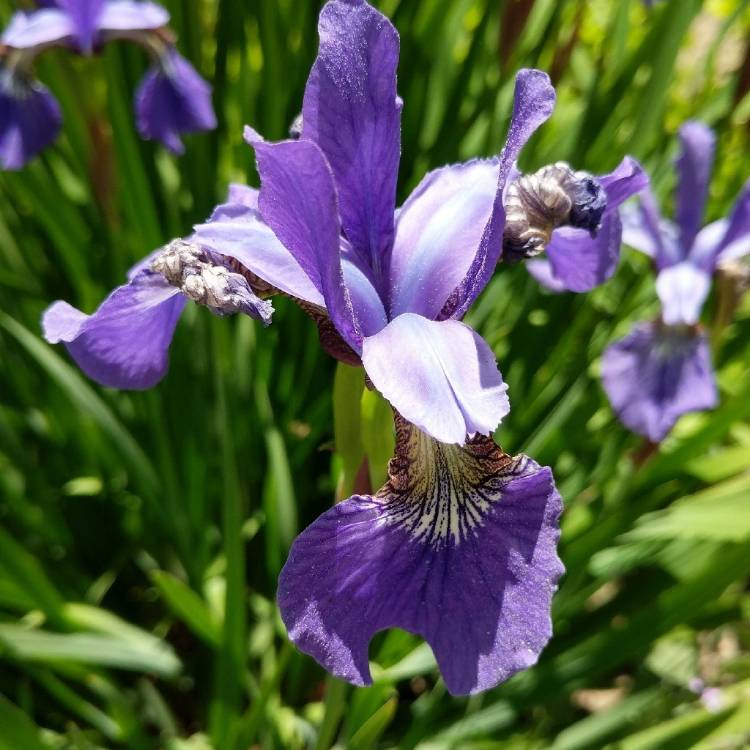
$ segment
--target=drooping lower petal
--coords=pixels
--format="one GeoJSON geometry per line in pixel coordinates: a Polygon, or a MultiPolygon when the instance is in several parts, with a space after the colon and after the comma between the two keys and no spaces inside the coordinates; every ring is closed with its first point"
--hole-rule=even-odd
{"type": "Polygon", "coordinates": [[[556,293],[561,293],[568,290],[564,282],[557,278],[550,262],[546,259],[533,259],[525,262],[525,268],[529,273],[537,282],[550,291],[556,293]]]}
{"type": "Polygon", "coordinates": [[[62,117],[58,103],[47,88],[37,83],[27,83],[13,77],[0,67],[0,166],[7,170],[19,170],[33,157],[56,139],[60,130],[62,117]]]}
{"type": "Polygon", "coordinates": [[[499,176],[499,160],[473,160],[441,168],[427,174],[409,197],[399,212],[396,225],[396,237],[391,260],[390,280],[391,316],[406,312],[414,312],[429,318],[436,317],[451,294],[466,276],[482,240],[485,228],[492,214],[499,176]]]}
{"type": "Polygon", "coordinates": [[[627,427],[654,442],[663,440],[681,415],[686,413],[713,408],[718,401],[708,342],[705,336],[680,327],[672,328],[655,323],[640,324],[626,337],[608,347],[602,358],[602,380],[608,397],[619,418],[627,427]]]}
{"type": "Polygon", "coordinates": [[[676,164],[678,179],[675,200],[675,218],[679,228],[681,245],[686,250],[691,247],[701,225],[707,197],[710,177],[713,164],[715,145],[715,135],[709,127],[699,122],[687,122],[680,129],[681,152],[676,164]]]}
{"type": "Polygon", "coordinates": [[[550,603],[563,569],[556,552],[561,501],[549,469],[540,467],[525,456],[513,458],[502,452],[490,438],[478,437],[462,448],[440,444],[403,420],[397,418],[397,445],[388,483],[374,496],[355,496],[326,512],[296,539],[279,580],[278,603],[291,640],[335,675],[359,685],[369,684],[368,645],[375,632],[396,626],[421,636],[430,644],[449,691],[455,695],[482,692],[535,663],[551,635],[550,603]]]}
{"type": "Polygon", "coordinates": [[[614,211],[605,215],[597,235],[593,237],[586,231],[569,227],[563,227],[553,232],[552,238],[547,248],[547,253],[554,275],[568,290],[576,292],[586,292],[603,283],[611,277],[617,267],[622,239],[622,228],[618,214],[614,211]]]}
{"type": "Polygon", "coordinates": [[[63,342],[73,358],[86,375],[104,386],[137,390],[152,387],[164,377],[168,368],[168,350],[176,325],[185,303],[185,297],[161,276],[148,270],[143,270],[128,283],[115,289],[92,315],[86,315],[63,301],[54,302],[45,312],[42,319],[43,335],[49,343],[63,342]]]}
{"type": "Polygon", "coordinates": [[[709,292],[711,284],[711,276],[700,268],[689,261],[685,261],[660,271],[657,276],[656,285],[656,290],[662,305],[662,317],[664,322],[669,325],[694,325],[699,320],[703,304],[709,292]]]}
{"type": "Polygon", "coordinates": [[[303,113],[303,137],[312,140],[320,147],[332,169],[338,194],[342,227],[357,256],[370,269],[378,291],[385,287],[394,232],[394,213],[400,151],[400,104],[397,99],[396,74],[399,52],[398,32],[385,16],[363,0],[331,0],[323,7],[319,22],[320,47],[305,90],[303,113]]]}
{"type": "Polygon", "coordinates": [[[170,48],[159,57],[158,64],[147,73],[139,87],[135,99],[136,117],[138,130],[143,138],[157,140],[176,155],[184,152],[184,146],[179,135],[216,128],[216,119],[211,101],[211,87],[196,71],[191,64],[174,49],[170,48]]]}
{"type": "Polygon", "coordinates": [[[373,384],[405,418],[436,439],[446,443],[464,444],[467,434],[490,434],[510,409],[506,393],[507,387],[500,374],[493,352],[480,336],[463,323],[454,320],[432,321],[415,314],[407,313],[396,317],[380,332],[363,340],[362,359],[365,369],[373,384]]]}
{"type": "Polygon", "coordinates": [[[505,145],[499,157],[500,163],[498,183],[491,217],[487,223],[467,274],[456,289],[440,316],[461,318],[490,280],[502,251],[502,239],[505,215],[502,198],[507,179],[524,145],[539,126],[549,118],[555,106],[555,92],[548,75],[542,71],[531,69],[522,69],[516,76],[513,111],[505,145]]]}
{"type": "Polygon", "coordinates": [[[323,297],[330,318],[346,342],[358,352],[361,348],[361,334],[357,329],[349,293],[344,284],[341,262],[340,231],[337,196],[332,173],[323,154],[314,142],[303,139],[272,144],[264,141],[253,131],[247,128],[246,137],[254,147],[261,180],[259,203],[262,218],[271,228],[276,236],[289,251],[323,297]]]}

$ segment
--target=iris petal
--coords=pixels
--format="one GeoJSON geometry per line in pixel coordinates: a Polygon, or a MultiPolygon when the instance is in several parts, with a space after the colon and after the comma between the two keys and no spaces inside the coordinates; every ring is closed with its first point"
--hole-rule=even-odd
{"type": "Polygon", "coordinates": [[[158,383],[164,376],[168,368],[168,350],[176,325],[185,303],[185,298],[159,275],[144,269],[128,283],[115,289],[92,315],[86,315],[63,301],[54,302],[44,313],[42,323],[45,339],[51,343],[64,342],[74,360],[88,376],[102,385],[122,389],[146,389],[158,383]]]}
{"type": "Polygon", "coordinates": [[[682,414],[713,408],[718,401],[708,342],[705,336],[649,323],[639,325],[626,337],[607,348],[602,358],[602,375],[605,391],[620,420],[630,429],[649,438],[653,442],[659,442],[667,435],[682,414]]]}
{"type": "Polygon", "coordinates": [[[676,164],[678,179],[675,203],[675,216],[680,232],[680,240],[684,254],[691,247],[701,225],[706,202],[715,149],[715,136],[711,129],[699,122],[687,122],[680,129],[681,152],[676,164]]]}
{"type": "Polygon", "coordinates": [[[411,313],[396,317],[382,331],[364,340],[362,358],[367,373],[374,385],[404,417],[436,439],[448,443],[464,444],[467,434],[492,432],[510,409],[506,392],[507,388],[498,370],[494,354],[482,338],[466,325],[455,320],[433,321],[411,313]]]}
{"type": "Polygon", "coordinates": [[[383,286],[388,276],[389,259],[394,233],[394,211],[400,151],[400,105],[397,100],[396,74],[399,52],[398,33],[386,17],[362,0],[332,0],[323,7],[319,22],[320,48],[306,87],[303,110],[303,137],[315,141],[325,155],[332,169],[338,193],[342,227],[356,254],[372,271],[377,288],[383,286]]]}
{"type": "Polygon", "coordinates": [[[98,27],[101,32],[108,33],[124,31],[134,31],[156,29],[167,25],[170,16],[166,9],[156,3],[139,0],[109,0],[104,6],[98,20],[98,27]]]}
{"type": "Polygon", "coordinates": [[[17,49],[34,48],[69,40],[73,37],[75,30],[72,20],[68,14],[57,8],[43,8],[35,11],[15,13],[0,38],[1,43],[17,49]]]}
{"type": "Polygon", "coordinates": [[[703,304],[709,292],[711,283],[711,275],[689,261],[684,261],[659,272],[656,281],[656,290],[662,304],[662,318],[667,325],[693,325],[698,322],[703,304]]]}
{"type": "Polygon", "coordinates": [[[535,663],[551,634],[550,602],[563,568],[556,551],[561,500],[550,472],[524,456],[513,458],[502,452],[490,438],[478,437],[462,448],[437,443],[403,420],[398,418],[396,456],[390,466],[390,481],[374,496],[355,496],[326,512],[296,539],[279,579],[278,602],[291,640],[335,675],[359,685],[369,684],[368,645],[375,632],[397,626],[425,638],[432,648],[450,693],[465,694],[486,690],[535,663]]]}

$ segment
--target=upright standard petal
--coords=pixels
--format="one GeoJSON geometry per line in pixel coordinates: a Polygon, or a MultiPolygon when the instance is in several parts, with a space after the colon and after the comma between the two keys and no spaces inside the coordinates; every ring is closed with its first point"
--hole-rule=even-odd
{"type": "Polygon", "coordinates": [[[303,137],[314,141],[324,153],[332,169],[338,193],[342,226],[357,255],[372,270],[375,283],[381,292],[385,290],[394,231],[394,212],[400,150],[400,104],[397,99],[396,74],[399,52],[398,33],[388,19],[363,0],[330,0],[321,11],[319,24],[320,48],[306,87],[303,109],[303,137]]]}
{"type": "Polygon", "coordinates": [[[455,695],[482,692],[535,663],[551,635],[550,603],[564,569],[556,553],[562,504],[549,468],[542,468],[524,456],[513,458],[503,453],[490,438],[478,437],[462,448],[437,443],[403,420],[397,420],[397,454],[390,466],[390,481],[374,496],[355,496],[329,510],[297,538],[279,578],[278,603],[291,640],[335,675],[358,685],[369,684],[368,645],[375,632],[396,626],[423,637],[431,646],[449,691],[455,695]]]}
{"type": "Polygon", "coordinates": [[[675,200],[675,216],[680,232],[680,240],[684,254],[689,250],[701,226],[707,197],[715,150],[715,136],[710,128],[699,122],[687,122],[680,128],[679,135],[681,146],[681,152],[676,164],[678,179],[675,200]]]}
{"type": "Polygon", "coordinates": [[[143,138],[158,140],[176,155],[184,152],[184,146],[180,138],[181,134],[213,129],[217,124],[211,100],[211,87],[195,70],[191,64],[171,47],[159,59],[157,66],[148,72],[139,87],[135,99],[137,128],[143,138]]]}
{"type": "Polygon", "coordinates": [[[59,0],[58,4],[67,14],[73,23],[75,40],[83,53],[92,53],[98,24],[99,17],[106,0],[59,0]]]}
{"type": "Polygon", "coordinates": [[[639,325],[626,337],[607,348],[602,359],[602,375],[605,391],[620,420],[629,428],[655,442],[663,440],[682,414],[713,408],[718,401],[708,342],[704,334],[697,335],[683,328],[669,328],[657,323],[645,323],[639,325]]]}
{"type": "Polygon", "coordinates": [[[395,242],[390,269],[390,310],[393,317],[405,312],[414,312],[429,318],[436,318],[451,294],[466,276],[479,248],[487,225],[492,215],[499,177],[499,160],[473,161],[441,168],[426,175],[398,213],[395,242]]]}
{"type": "Polygon", "coordinates": [[[510,409],[506,392],[507,388],[498,370],[494,354],[481,337],[465,324],[454,320],[436,322],[408,312],[395,318],[382,331],[364,340],[362,358],[365,369],[373,384],[406,419],[436,439],[446,443],[464,444],[467,434],[481,433],[490,434],[510,409]]]}
{"type": "Polygon", "coordinates": [[[37,83],[29,84],[11,78],[7,71],[0,69],[0,166],[6,170],[17,170],[22,168],[28,161],[56,139],[60,130],[62,117],[58,103],[47,88],[37,83]]]}
{"type": "Polygon", "coordinates": [[[711,282],[711,275],[689,261],[685,261],[660,271],[657,276],[656,285],[656,290],[662,306],[662,319],[668,325],[695,325],[699,320],[703,304],[710,290],[711,282]]]}
{"type": "Polygon", "coordinates": [[[62,301],[56,302],[45,311],[42,321],[44,336],[49,343],[63,342],[73,358],[85,374],[102,385],[115,388],[136,390],[150,388],[163,378],[168,368],[168,350],[176,325],[185,303],[185,298],[159,274],[144,269],[129,283],[115,289],[92,316],[86,315],[62,301]]]}
{"type": "Polygon", "coordinates": [[[491,216],[484,229],[483,235],[467,274],[455,291],[441,313],[441,317],[461,318],[489,281],[502,251],[502,239],[505,216],[502,200],[503,192],[507,179],[522,148],[537,128],[549,118],[555,106],[555,92],[548,75],[544,72],[532,69],[523,69],[516,75],[513,112],[505,146],[501,152],[498,183],[491,216]]]}
{"type": "Polygon", "coordinates": [[[344,284],[341,264],[339,223],[337,197],[332,174],[323,154],[313,142],[305,140],[291,141],[269,144],[250,132],[246,135],[254,145],[261,182],[259,204],[261,215],[284,246],[288,249],[323,297],[328,314],[345,341],[357,351],[361,351],[361,335],[356,326],[349,293],[344,284]]]}

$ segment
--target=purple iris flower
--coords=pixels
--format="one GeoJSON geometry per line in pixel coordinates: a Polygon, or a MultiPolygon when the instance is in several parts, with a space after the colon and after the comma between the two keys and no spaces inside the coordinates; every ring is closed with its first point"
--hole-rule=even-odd
{"type": "Polygon", "coordinates": [[[651,190],[644,190],[637,205],[622,208],[625,243],[652,257],[657,274],[656,288],[661,304],[661,318],[655,322],[638,324],[630,335],[610,346],[604,353],[602,364],[603,383],[609,399],[618,415],[626,426],[658,443],[665,437],[682,414],[712,408],[718,401],[707,337],[699,325],[699,318],[717,266],[750,253],[750,182],[745,185],[729,218],[721,219],[701,228],[715,149],[715,137],[709,127],[697,122],[687,122],[680,130],[681,152],[676,164],[678,178],[675,199],[675,223],[661,217],[651,190]]]}
{"type": "Polygon", "coordinates": [[[246,136],[256,149],[261,191],[234,186],[227,200],[192,235],[145,259],[91,317],[57,301],[44,315],[45,336],[51,341],[64,341],[80,366],[99,383],[146,388],[165,373],[167,347],[186,295],[221,313],[233,311],[220,294],[189,295],[188,278],[221,267],[238,275],[258,298],[279,293],[294,298],[318,323],[324,348],[343,361],[364,366],[370,383],[389,400],[395,411],[397,445],[387,484],[372,496],[355,496],[329,510],[296,539],[280,578],[278,600],[291,639],[335,675],[357,684],[369,684],[368,643],[377,631],[397,626],[423,636],[432,647],[449,690],[457,695],[487,689],[534,663],[551,635],[550,603],[563,569],[556,552],[562,503],[550,470],[524,456],[510,457],[495,444],[490,435],[509,410],[506,388],[490,347],[460,319],[486,285],[502,255],[506,222],[503,194],[523,144],[552,113],[555,96],[547,75],[533,69],[519,72],[507,142],[499,157],[445,167],[428,173],[400,209],[395,208],[402,103],[395,88],[400,40],[390,21],[362,0],[329,0],[320,16],[320,50],[306,86],[299,139],[271,144],[248,128],[246,136]]]}
{"type": "Polygon", "coordinates": [[[160,139],[172,152],[180,153],[183,149],[178,134],[212,129],[216,123],[210,96],[210,88],[187,61],[178,54],[165,27],[169,19],[168,11],[155,3],[132,0],[58,0],[33,11],[16,12],[0,38],[0,155],[4,169],[18,169],[56,138],[60,127],[60,108],[50,93],[33,80],[32,70],[34,59],[48,48],[58,46],[67,47],[80,54],[92,54],[108,41],[118,39],[134,41],[145,47],[154,60],[154,67],[147,74],[139,90],[136,103],[138,129],[143,137],[160,139]]]}
{"type": "Polygon", "coordinates": [[[648,178],[637,161],[626,156],[613,172],[593,179],[602,188],[604,207],[593,217],[599,221],[573,227],[570,223],[552,229],[551,234],[542,249],[546,251],[547,259],[530,259],[526,264],[526,268],[536,280],[551,291],[586,292],[603,283],[612,276],[618,265],[622,240],[622,226],[618,213],[618,206],[648,185],[648,178]]]}

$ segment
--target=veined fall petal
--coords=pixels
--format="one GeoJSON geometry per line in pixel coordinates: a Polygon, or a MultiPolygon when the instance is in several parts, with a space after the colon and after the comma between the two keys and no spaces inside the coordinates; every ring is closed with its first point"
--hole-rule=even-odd
{"type": "Polygon", "coordinates": [[[555,551],[559,536],[558,519],[563,507],[550,471],[524,456],[513,458],[502,452],[490,438],[476,437],[462,447],[441,444],[397,416],[397,445],[387,484],[374,496],[355,496],[327,511],[297,538],[279,578],[278,602],[291,639],[336,676],[359,685],[369,684],[368,645],[375,632],[396,626],[425,638],[433,650],[449,691],[457,695],[484,691],[535,663],[551,635],[550,603],[564,569],[555,551]]]}

